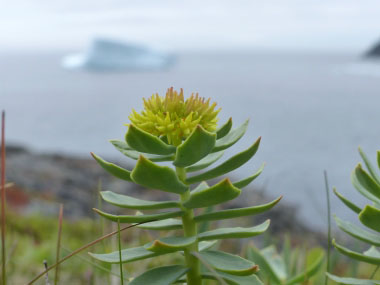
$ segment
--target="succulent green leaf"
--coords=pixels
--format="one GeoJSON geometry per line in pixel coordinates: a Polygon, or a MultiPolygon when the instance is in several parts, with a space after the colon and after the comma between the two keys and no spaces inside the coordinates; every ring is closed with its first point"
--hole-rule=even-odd
{"type": "Polygon", "coordinates": [[[359,152],[369,172],[374,180],[379,184],[380,184],[380,178],[379,174],[378,174],[376,169],[372,164],[366,155],[360,147],[359,148],[359,152]]]}
{"type": "Polygon", "coordinates": [[[119,207],[132,209],[143,210],[159,209],[174,208],[179,208],[180,204],[175,201],[153,201],[143,200],[135,198],[125,195],[118,194],[111,191],[102,191],[100,193],[103,199],[104,200],[109,203],[119,207]]]}
{"type": "Polygon", "coordinates": [[[364,262],[376,265],[380,265],[380,257],[376,257],[370,256],[353,251],[338,244],[337,244],[334,239],[333,242],[332,242],[335,248],[341,253],[353,259],[364,262]]]}
{"type": "Polygon", "coordinates": [[[138,226],[139,228],[151,230],[175,230],[182,229],[182,223],[180,220],[171,218],[169,219],[145,223],[138,226]]]}
{"type": "Polygon", "coordinates": [[[377,247],[371,246],[368,250],[364,252],[364,255],[371,256],[371,257],[380,258],[380,252],[375,248],[377,247]]]}
{"type": "Polygon", "coordinates": [[[337,225],[340,229],[353,237],[358,239],[376,246],[380,246],[380,236],[371,232],[365,230],[347,221],[344,221],[339,218],[335,216],[334,217],[337,225]]]}
{"type": "MultiPolygon", "coordinates": [[[[210,228],[210,221],[204,221],[198,225],[198,233],[202,233],[208,231],[210,228]]],[[[210,206],[203,209],[202,214],[204,214],[211,213],[215,211],[215,207],[214,206],[210,206]]]]}
{"type": "Polygon", "coordinates": [[[202,251],[207,250],[211,248],[219,242],[216,240],[212,241],[200,241],[198,245],[199,251],[202,251]]]}
{"type": "Polygon", "coordinates": [[[358,164],[354,171],[357,180],[360,184],[363,187],[370,193],[380,199],[380,186],[367,172],[363,170],[361,164],[358,164]]]}
{"type": "Polygon", "coordinates": [[[353,185],[358,191],[360,193],[365,197],[374,202],[378,204],[380,204],[380,198],[379,198],[372,193],[370,192],[360,183],[356,174],[356,171],[358,167],[356,167],[354,171],[351,174],[351,181],[353,185]]]}
{"type": "Polygon", "coordinates": [[[130,181],[132,181],[131,176],[130,178],[131,172],[127,170],[112,163],[110,163],[98,156],[93,153],[91,153],[91,154],[101,167],[114,176],[123,180],[130,181]]]}
{"type": "Polygon", "coordinates": [[[188,190],[188,186],[182,183],[179,179],[174,171],[170,167],[164,166],[160,166],[150,161],[141,155],[135,167],[131,173],[131,177],[134,182],[143,186],[164,191],[178,194],[182,194],[184,192],[188,190]]]}
{"type": "Polygon", "coordinates": [[[165,212],[161,213],[145,215],[114,215],[107,213],[101,211],[97,209],[93,209],[95,212],[109,220],[116,222],[120,221],[120,223],[140,223],[154,221],[162,220],[181,216],[185,213],[182,211],[165,212]]]}
{"type": "MultiPolygon", "coordinates": [[[[126,142],[119,140],[110,140],[110,141],[116,149],[126,156],[132,159],[137,160],[142,153],[135,150],[130,147],[126,142]]],[[[174,154],[168,155],[156,155],[152,154],[144,153],[144,156],[150,160],[155,162],[170,161],[174,160],[174,154]]]]}
{"type": "MultiPolygon", "coordinates": [[[[264,284],[260,281],[256,275],[244,276],[238,276],[229,274],[222,272],[218,272],[219,277],[220,277],[230,285],[262,285],[264,284]]],[[[201,278],[206,279],[217,280],[215,276],[211,273],[203,273],[201,278]]]]}
{"type": "Polygon", "coordinates": [[[313,248],[308,254],[306,260],[306,268],[303,272],[292,278],[286,282],[286,285],[298,284],[309,279],[317,273],[320,269],[323,263],[325,254],[323,249],[321,248],[313,248]]]}
{"type": "Polygon", "coordinates": [[[258,266],[252,262],[241,257],[236,255],[234,255],[220,251],[209,250],[207,251],[203,251],[199,253],[203,260],[209,264],[210,266],[219,271],[234,275],[243,276],[250,275],[258,271],[258,266]]]}
{"type": "Polygon", "coordinates": [[[221,138],[216,141],[213,151],[214,152],[220,151],[228,148],[234,144],[243,136],[246,131],[248,126],[249,120],[246,120],[242,125],[235,129],[229,132],[228,134],[221,138]]]}
{"type": "Polygon", "coordinates": [[[353,211],[358,214],[362,211],[362,209],[346,198],[335,189],[337,188],[333,188],[334,194],[348,207],[353,211]]]}
{"type": "Polygon", "coordinates": [[[204,130],[199,124],[189,137],[180,145],[177,148],[176,156],[173,164],[178,167],[186,167],[192,165],[197,162],[204,158],[210,153],[213,148],[215,144],[216,138],[216,134],[204,130]]]}
{"type": "Polygon", "coordinates": [[[377,163],[380,170],[380,150],[378,151],[377,152],[377,163]]]}
{"type": "Polygon", "coordinates": [[[359,215],[359,219],[362,223],[364,225],[376,231],[380,232],[380,210],[370,205],[366,205],[359,215]]]}
{"type": "MultiPolygon", "coordinates": [[[[165,254],[166,253],[157,253],[150,251],[146,250],[143,246],[139,247],[121,250],[121,259],[122,263],[132,262],[149,258],[154,257],[165,254]]],[[[120,262],[119,255],[119,251],[115,251],[110,253],[102,254],[89,253],[92,257],[100,261],[107,263],[115,264],[120,262]]]]}
{"type": "Polygon", "coordinates": [[[244,179],[237,182],[233,183],[234,186],[240,189],[241,189],[247,186],[261,174],[264,168],[265,164],[263,163],[257,172],[250,176],[244,179]]]}
{"type": "Polygon", "coordinates": [[[216,131],[217,139],[220,139],[225,136],[229,133],[232,127],[232,118],[230,117],[227,122],[223,125],[216,131]]]}
{"type": "Polygon", "coordinates": [[[201,160],[194,164],[186,168],[186,172],[192,172],[201,170],[209,166],[218,160],[223,156],[224,152],[225,151],[221,151],[219,152],[211,153],[209,154],[201,160]]]}
{"type": "Polygon", "coordinates": [[[236,227],[232,228],[222,228],[210,231],[205,232],[198,234],[198,238],[200,241],[209,240],[227,239],[232,238],[247,238],[255,236],[261,234],[267,230],[271,221],[268,220],[263,223],[257,226],[249,228],[236,227]]]}
{"type": "MultiPolygon", "coordinates": [[[[264,249],[261,253],[257,248],[253,247],[250,247],[247,252],[247,258],[252,261],[259,265],[260,269],[260,273],[262,273],[275,284],[282,284],[282,279],[286,279],[286,272],[284,276],[283,272],[281,265],[277,268],[273,268],[273,264],[268,260],[267,259],[268,254],[263,254],[265,253],[264,249]]],[[[268,253],[272,254],[278,258],[278,255],[273,247],[269,247],[268,253]]]]}
{"type": "Polygon", "coordinates": [[[138,128],[132,124],[130,124],[126,135],[125,139],[128,145],[132,148],[140,152],[162,155],[166,155],[175,153],[176,149],[174,146],[167,144],[157,137],[142,130],[138,128]]]}
{"type": "Polygon", "coordinates": [[[223,210],[216,212],[204,214],[194,217],[195,222],[199,222],[209,220],[221,220],[235,218],[243,216],[248,216],[258,214],[266,211],[272,208],[273,207],[281,200],[282,196],[280,196],[280,197],[273,201],[269,203],[257,206],[248,207],[244,208],[231,209],[223,210]]]}
{"type": "Polygon", "coordinates": [[[193,237],[168,237],[155,240],[143,246],[147,249],[147,250],[155,252],[164,252],[166,253],[178,251],[182,250],[191,245],[195,243],[197,240],[195,236],[191,236],[193,237]]]}
{"type": "Polygon", "coordinates": [[[128,284],[133,285],[146,285],[150,284],[161,285],[166,285],[174,283],[190,270],[190,269],[180,265],[172,265],[170,266],[166,266],[154,268],[147,271],[142,274],[134,279],[128,284]]]}
{"type": "Polygon", "coordinates": [[[241,192],[241,190],[233,186],[229,179],[227,178],[220,182],[210,187],[205,188],[203,187],[204,183],[201,183],[200,186],[193,190],[188,200],[182,204],[188,209],[196,208],[201,208],[219,204],[226,202],[235,198],[239,196],[241,192]]]}
{"type": "Polygon", "coordinates": [[[261,137],[259,137],[255,143],[250,147],[244,151],[232,157],[220,165],[215,168],[198,175],[190,177],[185,181],[190,184],[211,179],[225,174],[230,172],[243,165],[253,157],[257,151],[260,143],[261,137]]]}
{"type": "Polygon", "coordinates": [[[338,283],[338,284],[351,285],[376,285],[380,284],[380,281],[375,280],[361,279],[354,278],[340,277],[337,276],[326,272],[326,274],[328,277],[330,279],[338,283]]]}

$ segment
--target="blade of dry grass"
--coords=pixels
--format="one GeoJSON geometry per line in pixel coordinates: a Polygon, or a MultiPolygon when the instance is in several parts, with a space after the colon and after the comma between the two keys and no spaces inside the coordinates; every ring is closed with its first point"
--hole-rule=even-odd
{"type": "MultiPolygon", "coordinates": [[[[63,204],[60,204],[59,212],[58,225],[58,235],[57,239],[56,258],[56,263],[58,263],[60,255],[61,241],[62,230],[63,212],[63,204]]],[[[55,269],[55,274],[54,285],[57,285],[59,280],[59,265],[57,265],[55,269]]]]}
{"type": "Polygon", "coordinates": [[[6,222],[5,209],[5,198],[6,200],[5,193],[5,169],[6,165],[5,154],[6,156],[5,147],[5,111],[2,111],[1,130],[1,242],[2,248],[1,252],[2,258],[2,285],[6,285],[6,260],[5,237],[5,226],[6,222]]]}
{"type": "MultiPolygon", "coordinates": [[[[116,230],[101,237],[77,249],[68,255],[61,259],[56,263],[47,268],[47,269],[39,274],[27,284],[30,285],[34,283],[40,278],[47,272],[59,265],[73,256],[86,249],[98,243],[103,240],[116,234],[119,232],[118,230],[116,230]]],[[[151,220],[145,222],[133,224],[128,226],[121,229],[120,230],[120,232],[124,231],[124,230],[132,228],[136,226],[150,222],[157,221],[155,220],[151,220]]]]}
{"type": "MultiPolygon", "coordinates": [[[[48,272],[46,272],[45,277],[45,285],[50,285],[49,279],[48,272]]],[[[43,262],[45,269],[45,271],[48,267],[47,261],[45,259],[43,262]]]]}
{"type": "MultiPolygon", "coordinates": [[[[99,270],[106,272],[111,275],[113,275],[120,278],[120,275],[114,272],[113,272],[107,268],[104,267],[94,262],[89,259],[84,257],[79,254],[77,255],[75,255],[75,257],[93,266],[99,270]]],[[[69,253],[73,251],[69,249],[62,245],[61,249],[62,248],[65,251],[69,253]]],[[[124,277],[124,280],[127,281],[128,281],[128,279],[124,277]]]]}

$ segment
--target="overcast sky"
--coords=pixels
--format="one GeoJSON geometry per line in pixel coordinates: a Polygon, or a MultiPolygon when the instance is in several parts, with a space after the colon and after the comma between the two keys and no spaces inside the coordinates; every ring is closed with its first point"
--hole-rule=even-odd
{"type": "Polygon", "coordinates": [[[215,0],[211,1],[203,0],[182,1],[176,0],[79,0],[50,1],[44,0],[0,0],[0,50],[50,49],[54,48],[73,49],[85,47],[93,37],[100,36],[150,43],[174,49],[223,49],[246,48],[287,50],[362,51],[380,38],[380,1],[376,0],[264,0],[260,1],[252,0],[215,0]]]}

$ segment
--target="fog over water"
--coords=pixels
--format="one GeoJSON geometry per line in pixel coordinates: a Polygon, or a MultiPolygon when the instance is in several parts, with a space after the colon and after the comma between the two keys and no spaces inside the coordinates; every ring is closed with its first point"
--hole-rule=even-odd
{"type": "MultiPolygon", "coordinates": [[[[265,53],[259,52],[215,53],[184,53],[179,55],[177,63],[173,68],[162,72],[106,73],[69,72],[60,68],[60,58],[67,53],[35,54],[0,54],[0,106],[7,111],[7,137],[9,141],[27,145],[38,151],[72,153],[88,157],[90,150],[113,159],[123,159],[106,139],[123,138],[131,109],[141,110],[143,98],[157,92],[163,95],[167,87],[184,88],[185,94],[196,92],[205,97],[212,97],[222,109],[220,116],[222,123],[232,115],[235,127],[250,118],[250,126],[244,138],[225,154],[224,159],[248,147],[258,136],[262,136],[262,144],[254,159],[232,174],[239,179],[252,174],[263,162],[267,164],[262,175],[254,184],[273,196],[284,195],[284,202],[301,205],[300,215],[307,217],[311,226],[323,226],[325,218],[325,199],[323,169],[328,171],[330,183],[359,204],[364,202],[351,185],[349,174],[360,159],[356,148],[361,145],[369,157],[375,160],[375,151],[380,148],[380,94],[380,64],[362,61],[357,55],[327,54],[265,53]]],[[[333,213],[353,219],[349,210],[333,197],[333,213]]]]}

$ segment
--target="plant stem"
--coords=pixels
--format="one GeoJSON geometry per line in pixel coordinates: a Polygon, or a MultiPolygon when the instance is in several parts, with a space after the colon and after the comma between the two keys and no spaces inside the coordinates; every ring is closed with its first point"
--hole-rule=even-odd
{"type": "Polygon", "coordinates": [[[120,277],[121,285],[124,285],[123,270],[122,262],[121,247],[121,242],[120,225],[120,221],[118,218],[118,246],[119,256],[120,272],[120,277]]]}
{"type": "MultiPolygon", "coordinates": [[[[328,227],[327,242],[328,240],[327,249],[327,261],[326,270],[329,274],[330,273],[330,269],[331,249],[331,208],[330,204],[329,187],[327,172],[325,169],[324,173],[325,187],[326,194],[327,208],[327,223],[328,227]]],[[[328,283],[328,278],[326,274],[325,279],[325,285],[329,284],[328,283]]]]}
{"type": "MultiPolygon", "coordinates": [[[[198,252],[198,240],[195,243],[187,247],[184,251],[185,260],[186,264],[190,269],[187,275],[187,285],[202,285],[202,280],[200,270],[200,263],[197,257],[192,254],[192,252],[198,252]]],[[[194,213],[193,209],[188,209],[183,206],[185,213],[182,217],[183,227],[185,237],[190,237],[197,236],[197,225],[194,219],[194,213]]],[[[177,175],[182,182],[184,182],[186,178],[186,171],[184,168],[176,167],[176,171],[177,175]]],[[[190,194],[190,189],[181,195],[181,202],[185,201],[189,198],[190,194]]]]}
{"type": "MultiPolygon", "coordinates": [[[[57,240],[56,257],[56,263],[58,263],[60,256],[61,241],[62,231],[63,212],[63,204],[60,204],[59,214],[58,225],[58,236],[57,240]]],[[[59,266],[57,265],[55,269],[55,274],[54,285],[58,285],[59,277],[59,266]]]]}
{"type": "Polygon", "coordinates": [[[5,202],[6,197],[5,190],[5,164],[6,162],[5,157],[6,153],[5,146],[5,111],[2,111],[1,126],[1,245],[2,251],[1,249],[2,259],[1,257],[2,263],[2,285],[7,285],[6,272],[6,258],[5,237],[6,219],[5,206],[6,200],[5,202]]]}

